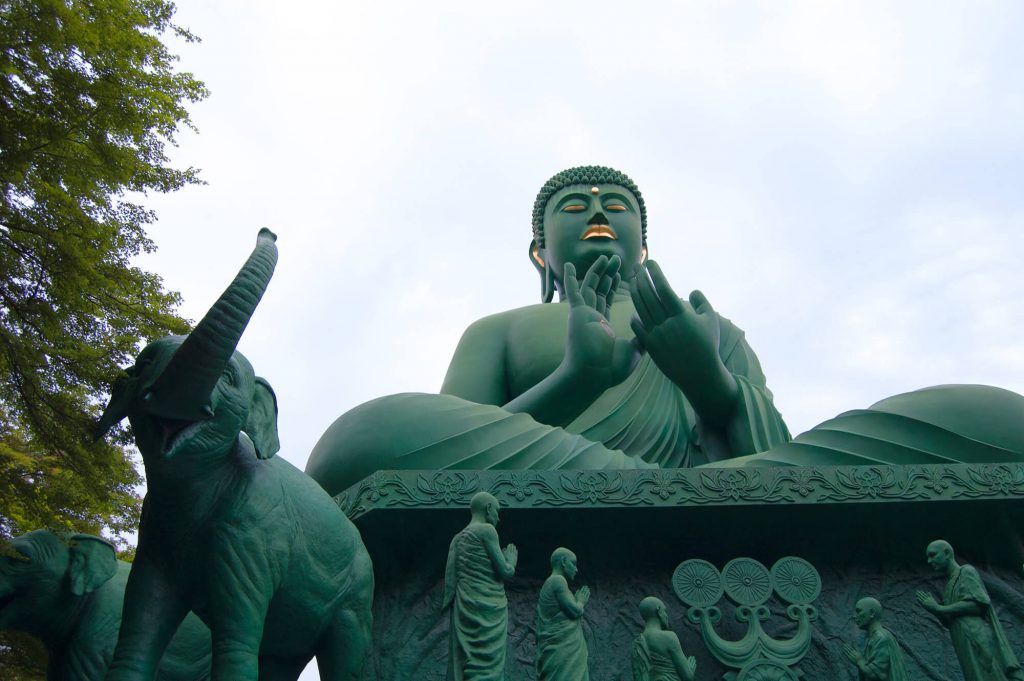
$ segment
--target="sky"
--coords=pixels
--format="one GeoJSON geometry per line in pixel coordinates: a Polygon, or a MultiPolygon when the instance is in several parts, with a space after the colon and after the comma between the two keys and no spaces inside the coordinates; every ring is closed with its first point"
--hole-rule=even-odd
{"type": "Polygon", "coordinates": [[[176,165],[200,167],[206,185],[145,199],[161,218],[149,232],[160,250],[139,260],[183,296],[182,314],[199,319],[247,257],[262,225],[279,234],[280,264],[239,348],[278,393],[282,455],[301,468],[324,428],[344,412],[374,397],[405,391],[437,392],[461,332],[478,317],[540,301],[540,283],[528,259],[532,201],[546,178],[567,167],[593,163],[618,168],[636,180],[648,205],[648,247],[678,293],[700,288],[719,312],[744,329],[763,366],[777,406],[794,433],[894,394],[944,383],[988,383],[1024,393],[1024,76],[1023,5],[1015,2],[600,2],[332,2],[260,0],[179,1],[176,21],[203,38],[201,44],[174,43],[182,66],[207,83],[212,95],[190,109],[199,134],[183,131],[171,156],[176,165]]]}

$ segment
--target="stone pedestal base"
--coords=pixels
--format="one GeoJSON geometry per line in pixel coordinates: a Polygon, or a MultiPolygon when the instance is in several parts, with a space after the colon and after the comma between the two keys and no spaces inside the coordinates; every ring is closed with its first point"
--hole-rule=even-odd
{"type": "MultiPolygon", "coordinates": [[[[769,568],[781,557],[798,556],[813,564],[823,583],[808,653],[796,666],[807,679],[857,679],[856,668],[840,654],[843,641],[862,647],[862,635],[851,620],[855,601],[868,595],[878,598],[885,608],[883,623],[900,641],[911,679],[963,679],[947,631],[918,605],[913,593],[924,588],[940,598],[945,580],[925,564],[925,547],[939,537],[953,544],[959,560],[979,569],[1010,643],[1020,658],[1024,650],[1024,584],[1021,530],[1024,526],[1024,465],[1003,464],[896,467],[793,468],[604,472],[379,472],[336,498],[358,525],[375,565],[374,652],[366,678],[382,681],[442,681],[446,672],[448,616],[440,610],[448,542],[469,520],[468,501],[476,491],[488,490],[501,501],[500,543],[515,542],[521,554],[516,577],[508,584],[509,622],[507,680],[534,680],[536,600],[554,548],[564,546],[576,551],[580,571],[573,588],[586,584],[594,592],[585,614],[590,674],[595,681],[631,679],[630,651],[642,624],[636,607],[643,597],[654,594],[665,602],[685,653],[698,659],[697,679],[719,679],[731,669],[714,659],[671,586],[672,571],[684,560],[700,558],[721,569],[731,558],[751,557],[769,568]]],[[[786,616],[786,604],[773,592],[766,602],[772,613],[762,626],[775,639],[791,638],[798,626],[786,616]]],[[[736,620],[735,605],[723,596],[717,632],[728,641],[741,638],[748,626],[736,620]]]]}

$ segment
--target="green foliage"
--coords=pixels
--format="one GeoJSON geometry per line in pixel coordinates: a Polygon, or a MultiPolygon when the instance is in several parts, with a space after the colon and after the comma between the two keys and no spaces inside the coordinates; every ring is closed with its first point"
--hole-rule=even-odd
{"type": "Polygon", "coordinates": [[[160,40],[169,34],[191,42],[197,38],[171,22],[175,6],[165,0],[0,0],[0,377],[0,539],[41,527],[99,533],[102,528],[124,545],[124,533],[135,527],[140,503],[134,488],[140,480],[129,453],[127,432],[119,430],[108,443],[91,441],[96,415],[120,369],[132,359],[141,340],[187,331],[187,323],[176,315],[179,295],[165,290],[160,277],[132,265],[132,257],[155,249],[144,228],[155,220],[154,213],[131,200],[150,191],[168,192],[199,181],[196,170],[170,168],[166,152],[180,126],[192,127],[184,103],[201,100],[208,92],[190,73],[174,71],[176,58],[160,40]]]}
{"type": "Polygon", "coordinates": [[[0,677],[7,681],[42,681],[46,680],[47,658],[47,653],[41,641],[27,634],[15,631],[2,631],[0,635],[0,677]]]}

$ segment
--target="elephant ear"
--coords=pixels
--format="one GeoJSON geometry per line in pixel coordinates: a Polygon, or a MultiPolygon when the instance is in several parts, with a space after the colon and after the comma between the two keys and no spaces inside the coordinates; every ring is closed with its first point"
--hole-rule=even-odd
{"type": "Polygon", "coordinates": [[[257,457],[261,459],[270,459],[279,451],[280,447],[277,425],[277,417],[278,413],[276,395],[268,382],[260,377],[256,377],[254,391],[246,424],[244,429],[254,444],[257,457]]]}
{"type": "Polygon", "coordinates": [[[91,535],[78,534],[68,537],[70,559],[68,571],[71,591],[76,597],[90,593],[101,586],[115,575],[117,568],[117,560],[114,546],[105,540],[91,535]]]}

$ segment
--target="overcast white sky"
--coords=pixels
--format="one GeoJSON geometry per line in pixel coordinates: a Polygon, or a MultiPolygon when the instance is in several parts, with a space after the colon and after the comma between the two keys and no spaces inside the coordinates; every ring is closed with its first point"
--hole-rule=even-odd
{"type": "Polygon", "coordinates": [[[795,434],[846,409],[861,408],[892,394],[941,383],[991,383],[1024,393],[1024,134],[1024,5],[1016,2],[634,2],[358,2],[252,0],[179,0],[178,21],[202,37],[202,44],[179,46],[183,65],[207,83],[213,96],[191,110],[201,134],[182,133],[176,162],[201,168],[208,185],[149,200],[162,219],[150,232],[160,251],[142,261],[185,297],[184,315],[200,318],[249,253],[260,225],[277,231],[281,256],[275,277],[240,346],[278,393],[282,454],[302,469],[313,445],[331,420],[365,400],[398,391],[437,392],[460,333],[477,317],[539,301],[539,282],[527,259],[532,201],[541,184],[556,171],[579,164],[613,165],[634,177],[648,202],[650,251],[679,293],[700,287],[719,311],[743,328],[762,363],[779,407],[795,434]]]}

